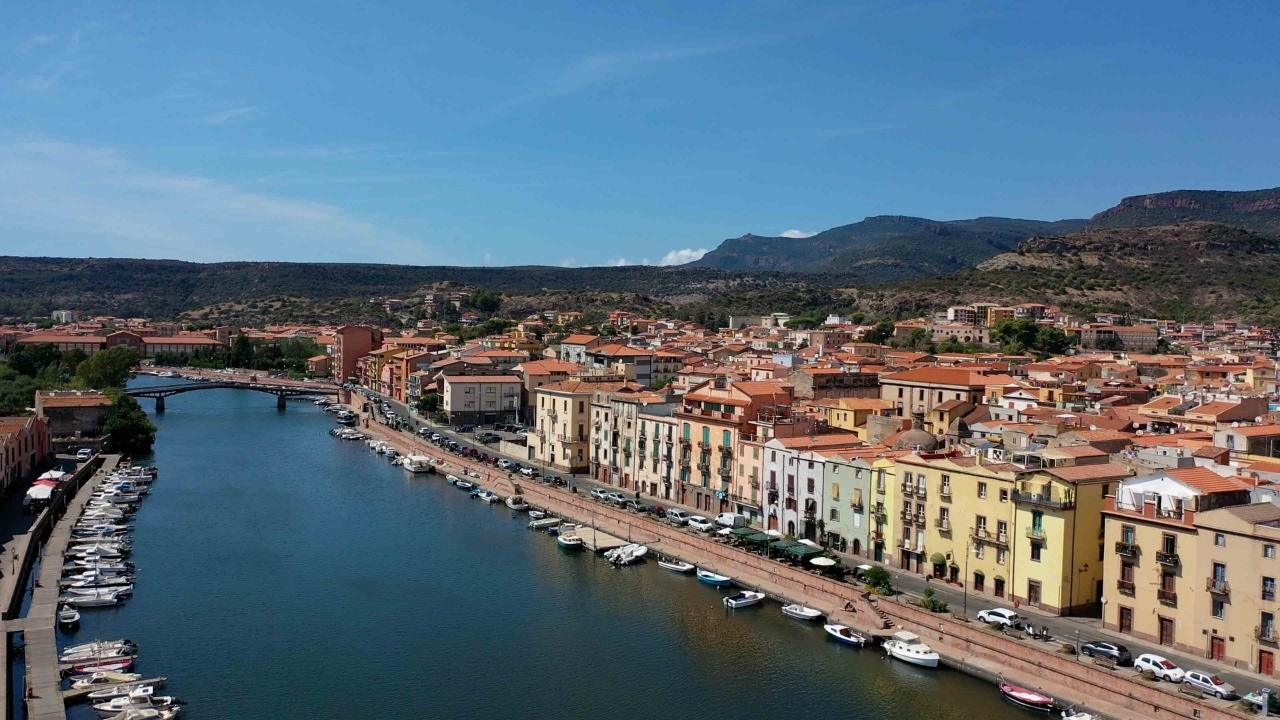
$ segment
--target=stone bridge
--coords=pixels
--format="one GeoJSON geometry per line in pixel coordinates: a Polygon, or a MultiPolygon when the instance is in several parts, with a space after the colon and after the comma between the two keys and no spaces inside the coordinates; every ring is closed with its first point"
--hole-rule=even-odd
{"type": "Polygon", "coordinates": [[[192,382],[128,389],[127,394],[136,398],[154,398],[156,413],[163,413],[165,408],[165,399],[174,395],[202,390],[225,389],[233,389],[250,390],[275,395],[277,399],[277,407],[284,410],[287,398],[320,395],[338,395],[341,389],[336,387],[287,384],[277,384],[265,382],[227,381],[192,382]]]}

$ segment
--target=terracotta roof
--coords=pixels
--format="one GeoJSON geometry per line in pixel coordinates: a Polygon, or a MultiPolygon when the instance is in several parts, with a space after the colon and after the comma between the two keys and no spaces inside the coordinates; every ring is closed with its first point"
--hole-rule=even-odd
{"type": "Polygon", "coordinates": [[[92,392],[65,394],[49,394],[38,392],[36,398],[40,405],[47,408],[54,407],[98,407],[109,406],[113,404],[111,398],[101,393],[92,392]]]}
{"type": "Polygon", "coordinates": [[[586,345],[598,340],[600,336],[587,334],[572,334],[562,339],[560,344],[581,345],[586,345]]]}
{"type": "Polygon", "coordinates": [[[1270,524],[1280,522],[1280,507],[1270,502],[1262,502],[1223,508],[1228,512],[1251,524],[1270,524]]]}
{"type": "Polygon", "coordinates": [[[529,361],[519,364],[516,369],[522,372],[527,376],[534,376],[558,374],[567,374],[581,370],[581,366],[576,363],[551,359],[529,361]]]}
{"type": "Polygon", "coordinates": [[[74,343],[95,343],[100,344],[106,341],[105,336],[60,334],[48,333],[43,333],[41,334],[32,334],[19,338],[17,342],[25,344],[47,344],[74,343]]]}
{"type": "Polygon", "coordinates": [[[1280,436],[1280,424],[1270,424],[1266,425],[1243,426],[1234,428],[1230,428],[1230,431],[1237,433],[1245,437],[1263,437],[1280,436]]]}
{"type": "Polygon", "coordinates": [[[881,381],[898,382],[910,382],[971,387],[985,387],[993,385],[1007,385],[1015,382],[1011,376],[1003,374],[986,375],[964,367],[921,367],[884,376],[881,381]]]}
{"type": "Polygon", "coordinates": [[[1044,471],[1064,481],[1075,483],[1096,480],[1128,477],[1133,474],[1130,468],[1122,464],[1109,462],[1051,468],[1044,471]]]}
{"type": "Polygon", "coordinates": [[[608,344],[586,351],[590,354],[610,357],[627,357],[654,356],[654,351],[632,347],[618,343],[608,344]]]}
{"type": "Polygon", "coordinates": [[[1238,491],[1251,489],[1253,485],[1244,479],[1233,476],[1222,476],[1207,468],[1198,467],[1190,468],[1176,468],[1167,471],[1167,475],[1195,489],[1207,494],[1238,491]]]}

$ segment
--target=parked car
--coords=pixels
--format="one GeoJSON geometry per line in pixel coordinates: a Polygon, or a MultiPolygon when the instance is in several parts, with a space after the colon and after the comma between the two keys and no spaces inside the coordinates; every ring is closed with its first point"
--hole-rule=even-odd
{"type": "Polygon", "coordinates": [[[602,488],[596,488],[591,491],[590,496],[594,499],[603,501],[607,501],[608,499],[609,492],[602,488]]]}
{"type": "Polygon", "coordinates": [[[521,475],[526,477],[533,478],[537,473],[533,468],[525,467],[520,470],[521,475]]]}
{"type": "Polygon", "coordinates": [[[1234,686],[1226,682],[1219,677],[1205,672],[1192,670],[1185,672],[1184,683],[1208,694],[1224,699],[1234,697],[1236,693],[1234,686]]]}
{"type": "Polygon", "coordinates": [[[662,506],[657,504],[647,505],[642,508],[644,512],[649,513],[659,518],[666,517],[667,509],[662,506]]]}
{"type": "Polygon", "coordinates": [[[1157,679],[1176,683],[1181,682],[1185,679],[1185,671],[1163,656],[1151,653],[1144,653],[1135,658],[1134,663],[1135,670],[1142,671],[1151,671],[1157,679]]]}
{"type": "Polygon", "coordinates": [[[505,470],[510,469],[513,464],[511,461],[504,458],[497,461],[497,466],[500,468],[505,470]]]}
{"type": "Polygon", "coordinates": [[[694,515],[687,519],[687,526],[695,530],[702,532],[708,532],[714,529],[714,523],[707,518],[699,515],[694,515]]]}
{"type": "Polygon", "coordinates": [[[676,525],[683,525],[688,522],[690,516],[686,511],[679,509],[672,508],[667,510],[665,514],[669,521],[676,525]]]}
{"type": "Polygon", "coordinates": [[[91,459],[93,452],[88,448],[82,448],[77,451],[76,455],[76,459],[81,461],[91,459]]]}
{"type": "Polygon", "coordinates": [[[432,434],[429,428],[424,427],[419,429],[418,433],[425,438],[429,438],[432,434]]]}
{"type": "Polygon", "coordinates": [[[626,501],[626,497],[620,493],[615,491],[613,492],[607,492],[605,500],[614,504],[620,504],[626,501]]]}
{"type": "Polygon", "coordinates": [[[642,504],[633,499],[629,499],[621,504],[624,509],[634,512],[640,512],[644,509],[642,504]]]}
{"type": "Polygon", "coordinates": [[[1021,619],[1015,611],[1002,608],[993,608],[991,609],[985,609],[977,613],[977,619],[982,622],[994,625],[1000,625],[1004,627],[1014,627],[1018,625],[1021,619]]]}
{"type": "Polygon", "coordinates": [[[1081,645],[1080,650],[1081,654],[1089,657],[1110,659],[1118,665],[1126,665],[1131,662],[1132,656],[1126,647],[1119,644],[1102,641],[1090,641],[1081,645]]]}
{"type": "Polygon", "coordinates": [[[729,512],[718,514],[715,518],[715,524],[724,527],[739,527],[748,525],[748,519],[745,515],[729,512]]]}

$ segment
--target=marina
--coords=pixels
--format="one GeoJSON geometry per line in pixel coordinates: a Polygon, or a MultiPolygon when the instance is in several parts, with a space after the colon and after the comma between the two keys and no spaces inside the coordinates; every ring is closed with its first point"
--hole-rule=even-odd
{"type": "MultiPolygon", "coordinates": [[[[565,553],[547,533],[529,531],[527,513],[477,502],[436,474],[413,474],[384,461],[363,443],[336,442],[326,434],[334,418],[305,403],[279,412],[246,393],[220,390],[188,395],[167,407],[153,459],[164,470],[134,527],[135,595],[125,604],[93,612],[75,641],[129,636],[145,651],[146,665],[182,682],[183,718],[275,718],[279,713],[259,701],[289,688],[291,717],[329,717],[351,697],[377,698],[380,717],[548,715],[606,715],[627,720],[671,713],[673,708],[715,705],[725,713],[752,716],[810,706],[851,718],[1018,718],[1025,712],[1004,704],[993,686],[955,672],[922,670],[886,661],[882,653],[852,651],[828,640],[820,625],[795,622],[772,600],[731,618],[721,600],[737,590],[709,587],[688,575],[659,568],[654,555],[621,570],[594,552],[565,553]],[[456,682],[456,667],[482,667],[502,680],[502,691],[479,693],[456,682]],[[564,682],[544,660],[559,653],[590,669],[589,682],[564,682]],[[660,694],[609,695],[598,686],[634,687],[652,683],[669,689],[660,694]],[[772,679],[766,686],[741,675],[745,665],[772,679]],[[227,463],[224,454],[233,446],[234,455],[264,459],[251,463],[227,463]],[[951,697],[956,708],[935,712],[938,693],[951,697]]],[[[71,707],[72,718],[90,717],[87,706],[71,707]]]]}

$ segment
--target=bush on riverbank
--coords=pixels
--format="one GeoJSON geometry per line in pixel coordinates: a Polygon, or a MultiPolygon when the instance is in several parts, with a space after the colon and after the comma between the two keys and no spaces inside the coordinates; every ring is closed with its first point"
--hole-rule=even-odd
{"type": "Polygon", "coordinates": [[[124,454],[133,455],[149,452],[154,444],[157,429],[135,399],[122,393],[115,393],[113,409],[103,425],[103,432],[108,438],[108,443],[111,449],[124,454]]]}

